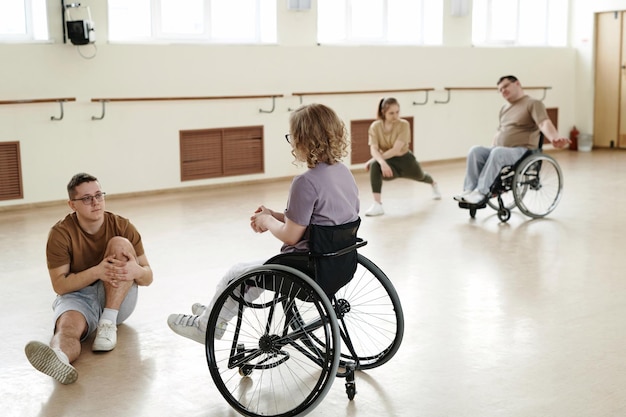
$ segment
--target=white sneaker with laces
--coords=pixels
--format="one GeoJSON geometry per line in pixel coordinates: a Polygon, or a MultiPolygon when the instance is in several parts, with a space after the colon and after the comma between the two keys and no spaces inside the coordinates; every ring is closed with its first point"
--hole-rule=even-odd
{"type": "Polygon", "coordinates": [[[471,193],[464,197],[464,201],[470,204],[479,204],[483,203],[487,199],[486,195],[483,194],[476,190],[471,192],[471,193]]]}
{"type": "Polygon", "coordinates": [[[433,182],[431,186],[432,186],[433,199],[438,200],[442,199],[441,198],[441,194],[437,183],[433,182]]]}
{"type": "Polygon", "coordinates": [[[381,203],[375,202],[372,205],[365,213],[366,216],[376,216],[383,215],[384,213],[383,205],[381,203]]]}
{"type": "Polygon", "coordinates": [[[199,316],[195,315],[175,314],[171,314],[168,318],[167,322],[170,328],[176,333],[182,336],[190,339],[202,344],[205,344],[206,336],[206,332],[200,329],[199,324],[199,316]]]}
{"type": "Polygon", "coordinates": [[[25,347],[25,353],[27,358],[34,368],[64,384],[71,384],[77,380],[78,374],[76,370],[70,363],[66,355],[58,349],[54,349],[43,343],[36,341],[30,341],[25,347]]]}
{"type": "Polygon", "coordinates": [[[92,351],[109,351],[113,350],[116,346],[117,338],[117,328],[116,324],[109,320],[103,319],[99,322],[97,329],[96,334],[92,348],[92,351]]]}

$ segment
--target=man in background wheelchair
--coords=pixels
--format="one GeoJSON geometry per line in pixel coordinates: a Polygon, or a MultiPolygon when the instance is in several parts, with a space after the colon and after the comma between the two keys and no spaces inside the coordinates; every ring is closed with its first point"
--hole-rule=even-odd
{"type": "Polygon", "coordinates": [[[563,148],[570,143],[569,139],[561,136],[549,118],[544,104],[540,101],[526,95],[518,79],[511,74],[500,78],[497,83],[498,90],[502,96],[508,103],[501,108],[499,116],[499,125],[491,147],[479,146],[474,146],[470,149],[467,159],[466,174],[462,193],[453,197],[463,205],[478,206],[484,205],[490,197],[490,188],[499,175],[502,168],[514,164],[524,156],[528,150],[537,149],[540,145],[540,133],[556,148],[563,148]]]}

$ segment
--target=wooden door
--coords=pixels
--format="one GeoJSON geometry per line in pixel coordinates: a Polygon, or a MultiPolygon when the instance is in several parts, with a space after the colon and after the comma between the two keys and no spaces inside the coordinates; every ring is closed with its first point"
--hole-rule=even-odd
{"type": "Polygon", "coordinates": [[[619,129],[618,148],[626,148],[626,12],[620,12],[622,25],[621,38],[620,73],[620,101],[619,124],[619,129]]]}
{"type": "Polygon", "coordinates": [[[619,12],[596,13],[596,28],[595,47],[596,51],[595,76],[594,121],[594,146],[603,147],[617,146],[618,142],[620,102],[621,90],[620,84],[621,66],[621,51],[622,45],[621,32],[623,13],[619,12]]]}

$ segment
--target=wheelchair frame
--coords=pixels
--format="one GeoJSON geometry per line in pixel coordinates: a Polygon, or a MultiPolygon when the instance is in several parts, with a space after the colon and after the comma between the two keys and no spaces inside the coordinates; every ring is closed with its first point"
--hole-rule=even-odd
{"type": "MultiPolygon", "coordinates": [[[[205,345],[207,361],[211,375],[219,391],[235,410],[246,416],[290,416],[303,415],[314,409],[328,393],[335,377],[345,378],[346,394],[351,401],[356,393],[355,371],[375,368],[389,361],[399,349],[404,334],[404,319],[399,297],[388,277],[370,260],[357,252],[357,268],[351,280],[329,298],[312,277],[291,266],[268,263],[251,270],[232,281],[217,299],[209,319],[205,345]],[[235,315],[228,326],[237,321],[233,329],[228,329],[220,339],[215,338],[220,316],[226,307],[235,315]],[[247,299],[246,294],[261,292],[257,299],[247,299]]],[[[337,252],[321,254],[308,254],[313,257],[337,257],[356,249],[368,243],[359,239],[357,243],[337,252]]]]}
{"type": "Polygon", "coordinates": [[[538,148],[526,151],[522,157],[514,164],[505,166],[501,169],[500,173],[490,188],[490,195],[485,201],[478,204],[473,204],[465,202],[459,202],[459,207],[469,210],[471,218],[475,218],[476,211],[484,208],[488,205],[496,211],[500,221],[507,222],[510,218],[512,209],[516,207],[525,215],[532,218],[539,218],[544,217],[553,211],[557,206],[561,197],[563,185],[563,178],[561,169],[556,160],[542,151],[544,136],[541,132],[538,148]],[[506,197],[509,190],[513,196],[506,197]]]}

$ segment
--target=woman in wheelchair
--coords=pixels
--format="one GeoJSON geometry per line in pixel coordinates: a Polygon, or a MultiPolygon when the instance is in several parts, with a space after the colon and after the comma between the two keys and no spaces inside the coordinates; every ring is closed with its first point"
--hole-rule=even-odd
{"type": "MultiPolygon", "coordinates": [[[[282,244],[281,253],[308,252],[309,225],[335,226],[358,221],[359,203],[357,186],[350,170],[340,161],[347,155],[348,141],[347,131],[343,122],[332,109],[320,104],[311,104],[300,107],[291,114],[289,121],[289,132],[286,136],[296,163],[305,163],[308,169],[303,173],[292,180],[285,210],[279,213],[264,206],[258,207],[251,217],[250,222],[251,228],[258,233],[271,232],[282,244]]],[[[265,260],[235,264],[225,275],[218,284],[213,298],[207,306],[200,303],[192,304],[192,314],[171,314],[167,321],[169,326],[175,333],[203,344],[205,343],[207,325],[212,308],[216,300],[229,283],[243,273],[257,266],[264,264],[265,260]]],[[[215,338],[220,339],[226,330],[228,323],[236,314],[236,307],[228,308],[225,304],[221,309],[218,325],[215,332],[215,338]]],[[[253,288],[246,291],[243,298],[247,301],[252,301],[262,293],[263,289],[253,288]]]]}
{"type": "Polygon", "coordinates": [[[549,118],[544,104],[540,101],[526,95],[518,79],[514,76],[508,75],[500,78],[497,83],[497,87],[502,96],[508,103],[501,108],[499,116],[500,124],[495,136],[491,147],[475,146],[470,149],[467,159],[466,174],[462,193],[454,197],[455,200],[472,205],[484,205],[490,196],[490,188],[504,166],[515,164],[530,149],[538,149],[540,132],[557,148],[562,148],[569,144],[569,139],[561,136],[549,118]]]}

